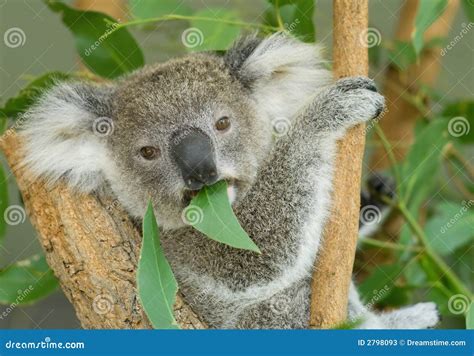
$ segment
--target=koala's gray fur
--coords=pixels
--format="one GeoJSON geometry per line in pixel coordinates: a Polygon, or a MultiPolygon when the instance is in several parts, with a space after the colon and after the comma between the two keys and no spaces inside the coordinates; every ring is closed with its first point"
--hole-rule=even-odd
{"type": "MultiPolygon", "coordinates": [[[[26,163],[35,175],[45,177],[53,182],[62,177],[79,190],[90,192],[107,185],[134,218],[143,217],[147,201],[151,197],[162,231],[162,243],[187,301],[214,328],[304,328],[308,326],[311,270],[318,250],[323,227],[330,210],[330,199],[336,142],[350,126],[375,118],[382,110],[384,101],[371,80],[364,78],[346,78],[331,84],[331,74],[324,69],[319,49],[315,45],[303,44],[280,33],[262,40],[252,36],[240,40],[222,57],[208,53],[189,55],[183,58],[147,67],[108,86],[97,86],[87,83],[61,83],[44,96],[25,116],[26,122],[22,133],[26,140],[26,163]],[[206,238],[182,221],[182,211],[190,201],[185,199],[186,186],[170,153],[172,143],[194,128],[207,134],[212,141],[219,179],[232,181],[233,207],[239,221],[261,250],[261,255],[229,247],[206,238]],[[158,159],[146,161],[138,154],[142,146],[157,146],[162,153],[158,159]],[[275,119],[289,123],[289,132],[275,142],[273,132],[275,119]],[[228,116],[232,123],[230,130],[224,133],[215,132],[214,123],[220,116],[228,116]],[[92,129],[101,120],[112,127],[104,134],[92,129]]],[[[363,318],[362,328],[424,328],[434,326],[439,319],[433,303],[423,303],[387,314],[376,315],[364,307],[352,285],[350,295],[348,319],[363,318]]]]}

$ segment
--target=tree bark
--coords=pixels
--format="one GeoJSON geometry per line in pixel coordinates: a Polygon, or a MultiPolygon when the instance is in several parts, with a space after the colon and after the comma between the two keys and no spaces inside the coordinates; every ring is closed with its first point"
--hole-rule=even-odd
{"type": "MultiPolygon", "coordinates": [[[[141,242],[141,237],[126,213],[117,201],[107,197],[81,194],[72,191],[63,184],[48,188],[42,181],[31,179],[27,171],[20,165],[22,154],[21,142],[13,130],[8,130],[0,140],[0,145],[15,176],[31,221],[38,233],[40,242],[45,252],[47,261],[57,277],[66,296],[75,308],[77,316],[84,328],[97,329],[147,329],[152,327],[139,302],[136,287],[136,274],[141,242]]],[[[175,306],[175,318],[183,329],[207,328],[178,294],[175,306]]]]}
{"type": "MultiPolygon", "coordinates": [[[[344,322],[347,316],[348,294],[353,266],[357,241],[360,203],[360,186],[362,163],[365,142],[364,125],[359,125],[349,131],[339,144],[334,175],[334,184],[332,210],[330,218],[326,225],[322,245],[313,274],[310,325],[317,328],[328,328],[344,322]]],[[[368,0],[334,0],[333,5],[333,45],[334,75],[336,79],[347,76],[368,75],[368,56],[367,47],[363,40],[368,24],[368,0]]]]}

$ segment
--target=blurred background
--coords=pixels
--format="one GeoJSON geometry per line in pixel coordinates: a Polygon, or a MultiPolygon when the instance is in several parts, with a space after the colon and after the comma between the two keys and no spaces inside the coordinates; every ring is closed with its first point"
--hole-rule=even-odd
{"type": "MultiPolygon", "coordinates": [[[[445,265],[429,265],[433,260],[424,261],[411,247],[421,248],[403,218],[395,216],[386,221],[382,229],[361,244],[356,265],[356,275],[367,303],[377,308],[399,307],[417,300],[435,300],[445,317],[441,328],[464,328],[472,297],[473,281],[474,262],[473,247],[474,228],[473,209],[473,149],[474,37],[473,1],[432,1],[433,6],[441,2],[443,12],[425,8],[425,14],[435,13],[427,25],[434,23],[435,33],[422,33],[425,37],[422,50],[418,51],[409,46],[419,3],[415,1],[399,1],[369,0],[370,32],[363,37],[369,50],[371,63],[370,76],[376,80],[389,98],[389,112],[377,125],[391,145],[402,175],[421,165],[432,149],[429,144],[447,129],[458,130],[439,145],[441,154],[428,160],[440,163],[421,174],[414,187],[431,186],[415,204],[407,200],[408,207],[424,230],[435,253],[441,256],[463,287],[443,278],[445,265]],[[438,131],[429,125],[436,120],[445,120],[444,130],[438,131]],[[455,147],[452,164],[445,159],[446,147],[455,147]],[[412,152],[407,154],[413,143],[418,144],[419,156],[412,152]],[[447,227],[452,218],[454,227],[447,227]],[[443,243],[436,242],[441,234],[443,243]],[[459,134],[459,124],[464,133],[459,134]]],[[[74,34],[62,21],[60,13],[52,11],[43,0],[0,0],[0,32],[3,40],[0,44],[0,105],[4,106],[34,79],[48,72],[83,73],[87,70],[81,60],[74,34]],[[19,38],[10,37],[16,33],[19,38]]],[[[22,300],[18,298],[34,281],[50,272],[45,265],[38,266],[36,271],[22,270],[22,262],[42,253],[35,231],[25,216],[14,222],[6,220],[8,208],[23,205],[15,181],[2,157],[7,194],[0,194],[4,223],[0,246],[0,328],[81,328],[73,309],[50,274],[44,277],[42,286],[22,300]]],[[[281,25],[291,33],[294,27],[305,26],[297,35],[310,42],[314,32],[316,41],[326,47],[327,58],[331,59],[332,37],[332,2],[328,0],[310,1],[281,1],[277,10],[274,1],[260,0],[252,1],[238,0],[92,1],[62,1],[67,5],[86,10],[105,11],[121,23],[172,14],[191,16],[202,13],[230,16],[248,23],[267,24],[276,28],[281,25]],[[303,5],[309,9],[309,15],[298,12],[303,5]]],[[[223,50],[242,29],[237,27],[216,29],[216,36],[228,39],[218,44],[203,42],[208,48],[186,44],[182,34],[188,29],[198,27],[191,19],[159,22],[145,21],[141,24],[127,27],[143,53],[145,64],[161,61],[195,50],[211,49],[223,50]]],[[[365,172],[382,171],[392,174],[388,166],[393,165],[373,127],[369,124],[365,172]]],[[[9,125],[14,124],[16,112],[5,110],[9,125]]],[[[96,70],[95,75],[112,77],[96,70]]],[[[202,29],[205,39],[210,29],[202,29]]]]}

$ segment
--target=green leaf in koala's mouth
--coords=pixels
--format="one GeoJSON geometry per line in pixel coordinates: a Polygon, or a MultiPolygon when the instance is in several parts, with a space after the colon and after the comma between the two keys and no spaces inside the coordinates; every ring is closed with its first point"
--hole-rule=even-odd
{"type": "Polygon", "coordinates": [[[233,211],[227,195],[227,183],[224,181],[220,181],[211,186],[205,187],[199,191],[198,195],[193,198],[189,206],[184,209],[182,216],[186,224],[190,225],[210,238],[214,240],[236,248],[250,250],[259,253],[261,253],[257,245],[252,241],[248,235],[240,225],[233,211]]]}

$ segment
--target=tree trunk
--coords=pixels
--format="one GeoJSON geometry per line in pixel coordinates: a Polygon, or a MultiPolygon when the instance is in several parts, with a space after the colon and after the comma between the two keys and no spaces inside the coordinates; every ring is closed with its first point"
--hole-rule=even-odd
{"type": "MultiPolygon", "coordinates": [[[[364,125],[359,125],[349,131],[339,144],[334,175],[334,185],[332,209],[331,216],[325,227],[324,237],[313,275],[311,305],[310,326],[320,328],[327,328],[332,327],[345,321],[347,316],[348,294],[353,266],[358,235],[358,227],[360,203],[360,182],[365,139],[364,125]]],[[[364,39],[368,24],[368,0],[334,0],[333,5],[333,42],[334,75],[337,80],[342,77],[368,74],[368,54],[364,39]]]]}
{"type": "MultiPolygon", "coordinates": [[[[78,318],[84,328],[97,329],[107,328],[116,329],[135,329],[152,328],[139,302],[136,287],[136,272],[141,242],[141,236],[117,201],[105,197],[80,194],[72,191],[63,184],[48,188],[43,182],[31,179],[27,171],[19,165],[22,155],[21,143],[14,131],[8,130],[0,140],[0,145],[15,176],[31,221],[37,231],[49,265],[56,275],[65,294],[74,307],[78,318]]],[[[175,307],[175,317],[182,328],[202,328],[206,327],[178,295],[175,307]]]]}

